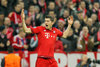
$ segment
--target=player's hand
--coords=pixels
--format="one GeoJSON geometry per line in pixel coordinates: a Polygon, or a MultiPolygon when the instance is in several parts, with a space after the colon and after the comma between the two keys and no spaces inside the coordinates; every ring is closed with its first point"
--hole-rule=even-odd
{"type": "Polygon", "coordinates": [[[68,25],[72,25],[73,23],[73,16],[69,16],[68,21],[68,25]]]}
{"type": "Polygon", "coordinates": [[[25,19],[24,9],[22,9],[21,14],[22,19],[25,19]]]}

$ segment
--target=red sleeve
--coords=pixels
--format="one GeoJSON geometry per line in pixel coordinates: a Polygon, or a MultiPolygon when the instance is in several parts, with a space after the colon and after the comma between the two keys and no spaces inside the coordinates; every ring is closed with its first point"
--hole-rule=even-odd
{"type": "Polygon", "coordinates": [[[10,15],[8,16],[13,23],[14,21],[14,12],[10,13],[12,14],[8,14],[10,15]]]}
{"type": "Polygon", "coordinates": [[[35,28],[31,27],[30,26],[32,33],[37,33],[35,34],[39,33],[42,28],[42,26],[39,26],[35,28]]]}
{"type": "Polygon", "coordinates": [[[18,42],[17,37],[14,37],[13,40],[12,46],[17,49],[20,49],[25,48],[23,46],[18,44],[18,42]]]}
{"type": "Polygon", "coordinates": [[[57,28],[57,35],[60,37],[62,37],[63,33],[59,30],[57,28]]]}

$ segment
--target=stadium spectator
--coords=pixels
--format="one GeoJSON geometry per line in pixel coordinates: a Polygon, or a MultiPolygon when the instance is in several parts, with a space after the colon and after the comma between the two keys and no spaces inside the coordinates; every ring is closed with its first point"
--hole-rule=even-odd
{"type": "Polygon", "coordinates": [[[7,38],[6,34],[7,28],[6,30],[5,26],[1,26],[3,27],[0,27],[0,51],[6,51],[8,46],[10,45],[10,42],[7,38]]]}
{"type": "Polygon", "coordinates": [[[38,49],[37,45],[38,47],[38,38],[36,34],[31,38],[30,43],[29,50],[31,51],[35,50],[33,51],[37,51],[38,49]]]}
{"type": "Polygon", "coordinates": [[[8,4],[8,0],[1,0],[0,5],[0,11],[4,12],[4,15],[7,17],[10,10],[9,9],[8,4]]]}
{"type": "Polygon", "coordinates": [[[88,59],[87,55],[83,54],[81,58],[81,60],[77,65],[76,67],[91,67],[91,65],[87,63],[88,59]]]}
{"type": "Polygon", "coordinates": [[[13,37],[13,41],[12,46],[15,48],[13,49],[17,51],[20,50],[28,49],[28,44],[27,46],[25,35],[26,35],[22,28],[19,29],[19,34],[18,34],[13,37]]]}
{"type": "Polygon", "coordinates": [[[74,36],[73,30],[71,28],[68,34],[68,37],[66,39],[62,38],[61,39],[62,43],[63,42],[64,47],[64,51],[67,52],[76,51],[77,47],[77,38],[75,37],[74,36]]]}
{"type": "Polygon", "coordinates": [[[17,25],[21,23],[22,23],[21,16],[20,15],[22,7],[21,6],[18,2],[14,7],[14,12],[9,13],[9,17],[12,22],[16,25],[17,25]]]}
{"type": "Polygon", "coordinates": [[[81,29],[82,28],[79,20],[75,20],[73,26],[73,32],[76,37],[80,37],[79,36],[81,29]]]}
{"type": "Polygon", "coordinates": [[[94,46],[93,51],[97,51],[100,52],[100,26],[99,29],[95,36],[94,37],[94,46]]]}
{"type": "Polygon", "coordinates": [[[0,11],[0,26],[2,26],[4,21],[4,12],[0,11]]]}
{"type": "Polygon", "coordinates": [[[9,46],[8,49],[8,55],[7,55],[3,58],[1,63],[1,67],[21,67],[21,58],[15,54],[13,52],[13,47],[9,46]]]}
{"type": "Polygon", "coordinates": [[[94,46],[92,41],[91,40],[90,33],[89,35],[89,30],[87,26],[84,26],[82,29],[81,33],[80,31],[80,38],[79,36],[77,47],[78,51],[92,51],[93,47],[94,46]]]}
{"type": "Polygon", "coordinates": [[[64,32],[65,30],[65,25],[66,23],[63,18],[60,18],[57,23],[57,27],[60,31],[64,32]]]}
{"type": "Polygon", "coordinates": [[[12,26],[10,18],[6,17],[5,17],[4,21],[4,25],[7,30],[6,32],[7,38],[11,41],[13,36],[14,28],[12,26]]]}

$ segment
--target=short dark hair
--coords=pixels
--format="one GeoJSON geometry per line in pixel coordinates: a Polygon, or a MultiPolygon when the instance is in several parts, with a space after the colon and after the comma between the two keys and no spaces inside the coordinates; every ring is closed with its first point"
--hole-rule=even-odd
{"type": "Polygon", "coordinates": [[[9,54],[10,53],[13,53],[13,49],[14,50],[12,46],[9,46],[7,50],[9,54]]]}
{"type": "Polygon", "coordinates": [[[52,16],[46,15],[45,18],[49,18],[53,23],[54,19],[55,18],[50,17],[52,16]]]}

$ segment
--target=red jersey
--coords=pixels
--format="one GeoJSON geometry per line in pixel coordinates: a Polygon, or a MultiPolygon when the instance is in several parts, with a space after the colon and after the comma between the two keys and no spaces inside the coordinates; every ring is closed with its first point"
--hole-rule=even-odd
{"type": "Polygon", "coordinates": [[[57,36],[61,37],[62,36],[62,32],[56,28],[52,28],[52,30],[47,30],[45,27],[39,26],[35,28],[30,27],[32,28],[31,29],[32,33],[36,33],[38,36],[38,48],[39,46],[38,52],[38,56],[43,57],[54,57],[54,44],[55,46],[57,36]]]}

